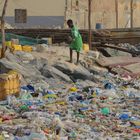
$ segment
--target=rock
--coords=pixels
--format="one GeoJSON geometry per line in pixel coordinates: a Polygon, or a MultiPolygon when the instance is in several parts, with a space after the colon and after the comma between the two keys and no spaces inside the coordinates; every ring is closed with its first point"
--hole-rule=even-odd
{"type": "Polygon", "coordinates": [[[103,50],[105,50],[110,56],[133,56],[129,53],[125,52],[113,49],[107,48],[103,50]]]}
{"type": "Polygon", "coordinates": [[[44,44],[39,44],[34,47],[36,47],[36,51],[39,52],[47,52],[48,50],[48,45],[44,44]]]}
{"type": "Polygon", "coordinates": [[[15,70],[21,74],[24,78],[26,77],[30,77],[31,79],[35,77],[37,77],[42,74],[37,70],[37,69],[30,65],[26,64],[21,64],[23,63],[19,64],[18,63],[9,61],[5,58],[4,58],[0,60],[0,73],[5,73],[9,71],[10,70],[15,70]]]}
{"type": "Polygon", "coordinates": [[[53,66],[64,73],[68,75],[72,74],[74,70],[73,67],[75,67],[75,65],[65,62],[55,62],[57,63],[53,65],[53,66]],[[73,65],[73,66],[72,67],[72,65],[73,65]]]}
{"type": "Polygon", "coordinates": [[[93,58],[98,59],[100,55],[100,52],[98,51],[89,51],[87,55],[88,57],[92,57],[93,58]]]}
{"type": "Polygon", "coordinates": [[[74,82],[76,79],[88,80],[91,80],[92,79],[92,75],[88,70],[83,67],[79,65],[77,66],[73,64],[65,62],[56,62],[56,64],[54,64],[54,67],[66,74],[71,77],[71,78],[74,82]]]}
{"type": "Polygon", "coordinates": [[[87,80],[92,79],[92,74],[86,69],[84,67],[78,66],[77,69],[75,69],[72,75],[72,76],[74,79],[78,79],[87,80]]]}
{"type": "Polygon", "coordinates": [[[38,70],[41,70],[46,64],[47,66],[48,61],[47,63],[47,59],[42,58],[36,59],[38,58],[35,59],[31,61],[30,60],[30,64],[35,66],[38,70]]]}
{"type": "Polygon", "coordinates": [[[19,57],[20,60],[24,62],[25,61],[29,62],[30,61],[35,59],[33,55],[30,53],[19,51],[17,51],[15,55],[19,57]]]}
{"type": "Polygon", "coordinates": [[[57,79],[58,78],[65,81],[70,82],[71,82],[71,79],[68,77],[70,76],[68,76],[62,72],[55,68],[51,66],[47,66],[47,65],[41,69],[41,71],[42,75],[48,78],[51,78],[52,77],[57,79]]]}
{"type": "Polygon", "coordinates": [[[6,51],[5,56],[5,58],[8,58],[6,59],[12,62],[21,63],[21,60],[15,55],[8,51],[6,51]]]}
{"type": "Polygon", "coordinates": [[[91,73],[101,75],[99,74],[104,73],[108,72],[108,69],[98,66],[94,65],[92,66],[91,66],[89,70],[91,73]]]}

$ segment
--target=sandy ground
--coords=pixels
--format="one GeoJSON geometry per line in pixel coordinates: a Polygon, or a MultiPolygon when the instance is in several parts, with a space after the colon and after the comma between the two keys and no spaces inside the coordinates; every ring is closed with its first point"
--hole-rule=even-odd
{"type": "MultiPolygon", "coordinates": [[[[36,58],[43,58],[47,59],[49,64],[51,64],[57,61],[68,61],[70,60],[69,49],[68,47],[62,46],[50,46],[47,50],[46,52],[40,52],[42,53],[38,52],[32,52],[32,55],[36,58]]],[[[75,51],[73,51],[73,62],[76,63],[76,61],[77,55],[75,51]]],[[[83,50],[80,54],[80,60],[83,60],[84,56],[86,56],[86,52],[85,54],[83,50]]]]}

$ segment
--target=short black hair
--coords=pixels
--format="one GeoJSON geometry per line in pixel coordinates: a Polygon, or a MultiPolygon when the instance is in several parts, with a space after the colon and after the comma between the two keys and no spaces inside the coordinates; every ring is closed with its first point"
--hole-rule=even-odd
{"type": "Polygon", "coordinates": [[[67,22],[67,24],[73,24],[73,22],[70,18],[67,22]]]}

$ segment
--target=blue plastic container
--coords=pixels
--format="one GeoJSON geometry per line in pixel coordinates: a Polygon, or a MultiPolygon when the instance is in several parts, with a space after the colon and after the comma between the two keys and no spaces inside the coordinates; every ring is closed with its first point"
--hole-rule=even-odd
{"type": "Polygon", "coordinates": [[[103,27],[102,23],[96,23],[96,29],[103,29],[103,27]]]}

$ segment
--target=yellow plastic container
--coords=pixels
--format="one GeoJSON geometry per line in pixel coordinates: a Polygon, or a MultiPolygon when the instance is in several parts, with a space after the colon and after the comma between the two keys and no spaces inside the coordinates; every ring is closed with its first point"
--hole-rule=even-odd
{"type": "Polygon", "coordinates": [[[11,93],[10,91],[11,95],[13,93],[18,93],[20,90],[20,75],[15,71],[13,70],[8,73],[10,82],[11,82],[11,88],[10,86],[11,89],[11,93]]]}
{"type": "Polygon", "coordinates": [[[72,92],[76,92],[78,89],[76,87],[72,87],[68,90],[72,92]]]}
{"type": "Polygon", "coordinates": [[[86,52],[90,51],[89,50],[89,45],[87,44],[83,44],[83,50],[86,52]]]}
{"type": "Polygon", "coordinates": [[[47,38],[48,42],[48,45],[52,45],[52,38],[47,38]]]}
{"type": "Polygon", "coordinates": [[[5,44],[7,47],[11,47],[12,45],[11,41],[6,41],[5,44]]]}
{"type": "Polygon", "coordinates": [[[26,52],[31,52],[32,51],[32,47],[30,46],[22,46],[22,50],[26,52]]]}
{"type": "Polygon", "coordinates": [[[0,77],[0,91],[7,90],[9,90],[9,82],[8,75],[6,74],[1,74],[0,77]]]}
{"type": "Polygon", "coordinates": [[[18,74],[19,73],[15,73],[11,71],[9,73],[5,74],[0,74],[0,100],[6,99],[7,95],[11,95],[14,94],[14,95],[19,93],[20,89],[20,78],[18,74]]]}
{"type": "Polygon", "coordinates": [[[12,47],[13,51],[22,51],[22,46],[21,45],[17,45],[13,44],[12,47]]]}

